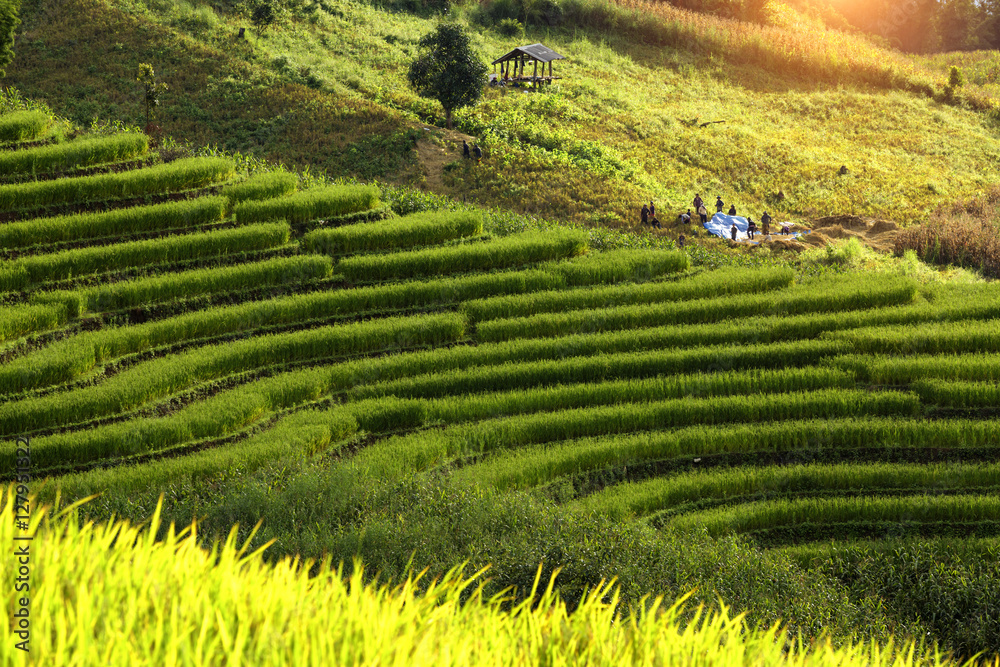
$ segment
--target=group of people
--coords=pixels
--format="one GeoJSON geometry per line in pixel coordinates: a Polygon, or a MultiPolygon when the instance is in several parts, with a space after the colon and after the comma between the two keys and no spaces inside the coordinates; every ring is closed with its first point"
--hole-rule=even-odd
{"type": "MultiPolygon", "coordinates": [[[[694,214],[698,215],[702,224],[708,223],[709,218],[707,206],[700,194],[696,194],[691,207],[677,217],[677,224],[686,225],[692,222],[694,214]],[[693,208],[696,213],[691,213],[693,208]]],[[[761,217],[759,227],[751,217],[747,217],[748,224],[747,229],[748,239],[753,240],[759,232],[765,236],[770,235],[773,219],[766,210],[761,217]]],[[[644,204],[640,212],[641,224],[663,229],[656,217],[654,204],[651,200],[648,205],[644,204]]],[[[715,203],[717,213],[723,213],[726,205],[720,195],[715,203]]],[[[736,241],[739,231],[735,223],[731,227],[730,233],[732,240],[736,241]]],[[[730,216],[738,216],[735,205],[731,203],[726,214],[730,216]]],[[[786,234],[791,233],[789,225],[785,224],[781,229],[780,234],[786,234]]],[[[684,247],[684,238],[683,233],[679,239],[679,246],[684,247]]]]}
{"type": "Polygon", "coordinates": [[[640,220],[643,225],[649,224],[653,227],[662,229],[662,226],[656,217],[656,209],[653,201],[650,201],[648,205],[644,204],[643,205],[640,211],[640,220]]]}
{"type": "Polygon", "coordinates": [[[467,143],[467,141],[463,139],[463,157],[466,159],[470,159],[473,154],[478,162],[482,161],[483,153],[477,143],[473,143],[470,154],[470,147],[467,143]]]}

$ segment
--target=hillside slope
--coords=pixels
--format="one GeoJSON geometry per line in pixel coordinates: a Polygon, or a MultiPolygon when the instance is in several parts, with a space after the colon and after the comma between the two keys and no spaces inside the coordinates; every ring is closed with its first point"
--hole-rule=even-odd
{"type": "MultiPolygon", "coordinates": [[[[194,6],[169,0],[32,0],[24,4],[24,24],[7,82],[82,124],[94,117],[141,119],[140,97],[134,74],[142,61],[151,63],[168,86],[158,120],[166,134],[341,175],[429,184],[447,194],[554,218],[612,225],[633,224],[638,203],[652,199],[668,210],[684,208],[696,192],[735,202],[740,210],[794,217],[857,213],[909,223],[944,202],[967,199],[999,181],[1000,135],[990,111],[973,111],[940,99],[944,76],[857,37],[829,31],[780,4],[769,27],[711,18],[657,4],[562,0],[558,26],[530,25],[523,38],[506,38],[480,25],[485,11],[474,6],[454,6],[448,15],[470,26],[475,46],[487,62],[518,44],[542,41],[569,58],[556,64],[562,80],[542,93],[490,89],[480,105],[457,113],[457,128],[484,144],[488,159],[476,170],[462,164],[453,136],[421,129],[444,122],[438,104],[417,97],[404,81],[418,38],[432,29],[437,19],[384,10],[351,0],[305,4],[283,25],[244,41],[236,39],[237,28],[249,24],[227,3],[194,6]],[[455,155],[456,165],[425,175],[414,148],[417,142],[436,142],[455,155]],[[702,129],[704,120],[726,120],[702,129]]],[[[964,106],[991,107],[990,99],[972,95],[964,106]]]]}

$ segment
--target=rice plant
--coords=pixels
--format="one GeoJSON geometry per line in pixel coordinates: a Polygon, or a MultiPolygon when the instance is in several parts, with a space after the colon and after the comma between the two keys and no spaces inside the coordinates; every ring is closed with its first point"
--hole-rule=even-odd
{"type": "Polygon", "coordinates": [[[20,337],[29,333],[47,330],[63,325],[67,320],[67,311],[65,307],[58,305],[19,305],[15,306],[4,306],[0,311],[0,342],[20,337]]]}
{"type": "Polygon", "coordinates": [[[0,115],[0,142],[20,142],[29,141],[39,138],[52,123],[52,119],[46,114],[40,111],[32,110],[22,110],[0,115]]]}
{"type": "Polygon", "coordinates": [[[892,451],[897,448],[954,449],[959,457],[961,449],[994,446],[1000,436],[1000,424],[985,421],[945,420],[928,421],[892,418],[800,420],[741,425],[699,426],[672,431],[591,437],[499,452],[489,456],[482,462],[457,472],[456,476],[501,489],[533,487],[559,477],[612,467],[638,465],[650,461],[675,460],[689,463],[697,459],[725,454],[765,455],[784,452],[805,454],[841,449],[847,451],[861,449],[892,451]]]}
{"type": "Polygon", "coordinates": [[[729,508],[690,513],[671,519],[668,525],[677,530],[705,530],[712,536],[770,530],[788,526],[854,523],[873,524],[940,523],[945,525],[978,522],[998,522],[1000,518],[1000,498],[996,495],[965,495],[943,496],[917,494],[912,496],[894,497],[867,496],[844,498],[783,500],[750,503],[729,508]]]}
{"type": "Polygon", "coordinates": [[[396,253],[390,255],[350,257],[339,262],[336,268],[351,281],[404,280],[418,277],[470,272],[479,272],[511,268],[559,258],[568,258],[586,251],[586,235],[581,232],[567,229],[544,232],[533,232],[500,238],[483,243],[396,253]]]}
{"type": "Polygon", "coordinates": [[[722,321],[730,318],[769,314],[791,315],[896,305],[912,301],[916,293],[916,285],[910,281],[881,281],[877,286],[864,281],[852,280],[821,287],[811,286],[776,293],[744,294],[688,301],[618,306],[609,308],[540,314],[527,317],[490,320],[477,325],[477,336],[484,341],[509,340],[516,337],[557,337],[569,334],[722,321]]]}
{"type": "Polygon", "coordinates": [[[457,212],[424,212],[398,218],[314,230],[303,237],[302,246],[306,251],[333,255],[440,244],[446,241],[480,235],[483,230],[482,213],[461,211],[457,212]]]}
{"type": "Polygon", "coordinates": [[[961,491],[981,493],[1000,486],[1000,464],[955,465],[879,464],[802,465],[763,468],[747,467],[730,470],[698,472],[628,484],[617,485],[573,503],[574,509],[599,512],[620,520],[678,507],[742,503],[774,498],[790,500],[802,495],[842,493],[873,496],[882,493],[933,493],[961,491]]]}
{"type": "MultiPolygon", "coordinates": [[[[458,567],[432,582],[409,578],[394,584],[371,583],[359,563],[349,577],[326,561],[307,568],[293,560],[265,561],[261,550],[250,552],[238,543],[235,530],[209,551],[201,549],[195,530],[164,530],[158,506],[147,528],[120,522],[101,524],[83,521],[71,511],[51,519],[39,512],[32,517],[32,657],[46,663],[133,665],[137,663],[201,665],[244,662],[262,665],[301,665],[328,662],[428,665],[531,664],[540,654],[559,664],[627,665],[674,664],[842,666],[946,667],[958,664],[937,654],[929,660],[917,659],[909,644],[901,643],[896,652],[875,644],[848,643],[834,648],[828,639],[789,652],[785,647],[796,643],[776,628],[755,628],[727,612],[686,611],[681,603],[668,605],[659,597],[637,611],[620,612],[617,590],[603,582],[582,597],[571,613],[556,591],[555,580],[543,581],[540,569],[526,601],[512,609],[499,597],[484,596],[480,572],[469,577],[458,567]],[[107,608],[130,608],[146,622],[123,623],[107,608]],[[85,623],[89,635],[109,638],[99,643],[64,628],[85,623]],[[72,608],[64,603],[68,595],[76,601],[72,608]],[[249,628],[268,628],[266,632],[245,631],[249,628]]],[[[12,554],[16,546],[15,505],[12,489],[0,502],[0,548],[12,554]]],[[[14,570],[7,568],[2,603],[15,609],[14,570]]],[[[4,623],[1,640],[12,648],[18,640],[15,629],[4,623]]]]}
{"type": "Polygon", "coordinates": [[[141,278],[74,290],[56,290],[32,294],[32,301],[36,303],[63,303],[73,317],[89,311],[112,311],[207,294],[249,289],[263,285],[276,286],[329,278],[333,271],[331,258],[315,255],[299,255],[208,269],[196,269],[141,278]]]}
{"type": "Polygon", "coordinates": [[[831,365],[853,373],[862,381],[880,385],[902,385],[929,378],[945,380],[966,381],[1000,381],[1000,354],[965,353],[952,355],[922,355],[899,357],[888,357],[881,355],[844,355],[828,360],[831,365]]]}
{"type": "Polygon", "coordinates": [[[221,196],[227,197],[230,209],[245,201],[274,199],[292,194],[297,188],[299,179],[295,174],[284,171],[271,171],[257,174],[242,182],[233,185],[227,186],[220,191],[221,196]]]}
{"type": "Polygon", "coordinates": [[[135,233],[190,227],[222,221],[226,208],[226,199],[222,197],[202,197],[163,204],[116,209],[105,212],[32,219],[0,225],[0,248],[23,248],[38,244],[74,241],[110,236],[124,236],[135,233]]]}
{"type": "Polygon", "coordinates": [[[130,171],[0,186],[0,211],[6,211],[64,204],[117,199],[188,190],[203,187],[228,180],[235,174],[235,166],[231,159],[200,157],[182,159],[148,168],[130,171]]]}
{"type": "Polygon", "coordinates": [[[228,344],[202,347],[135,365],[101,383],[72,392],[5,402],[0,408],[0,434],[9,435],[119,413],[201,382],[249,370],[285,363],[425,345],[435,345],[460,339],[464,333],[465,323],[461,317],[450,313],[409,318],[390,318],[252,338],[228,344]]]}
{"type": "Polygon", "coordinates": [[[870,327],[827,334],[827,337],[848,341],[857,352],[865,354],[886,354],[899,355],[922,354],[941,354],[971,352],[1000,352],[1000,320],[990,319],[985,321],[929,323],[918,326],[870,327]]]}
{"type": "MultiPolygon", "coordinates": [[[[84,333],[14,359],[0,369],[0,393],[26,390],[68,381],[111,359],[165,345],[276,324],[301,322],[338,315],[346,316],[415,306],[430,307],[452,304],[470,295],[526,291],[553,283],[552,275],[539,271],[501,273],[346,290],[320,291],[198,311],[143,324],[84,333]]],[[[124,293],[131,297],[123,303],[133,305],[200,293],[192,288],[197,284],[202,292],[220,291],[228,286],[219,274],[229,276],[235,286],[251,285],[258,281],[271,284],[329,276],[331,264],[330,258],[309,255],[271,260],[255,264],[193,272],[194,276],[180,274],[87,290],[80,298],[86,309],[122,306],[124,293]],[[176,287],[178,283],[186,289],[182,291],[176,287]],[[116,300],[111,302],[112,290],[116,300]]],[[[40,297],[64,308],[71,297],[54,291],[40,297]]]]}
{"type": "Polygon", "coordinates": [[[647,404],[576,409],[490,420],[446,429],[390,438],[364,450],[354,459],[366,474],[395,478],[416,472],[455,456],[491,452],[503,449],[581,437],[703,424],[742,422],[759,422],[813,418],[839,418],[854,415],[913,417],[919,410],[919,399],[914,395],[895,392],[875,393],[839,389],[804,393],[743,397],[739,400],[721,401],[715,398],[670,400],[647,404]]]}
{"type": "Polygon", "coordinates": [[[235,205],[233,210],[237,222],[243,224],[284,219],[292,223],[297,223],[343,215],[375,208],[379,202],[379,191],[375,186],[346,185],[342,186],[327,186],[303,191],[277,198],[261,200],[247,199],[235,205]]]}
{"type": "Polygon", "coordinates": [[[230,254],[278,247],[288,242],[291,231],[286,223],[272,223],[147,240],[69,250],[54,253],[29,256],[21,259],[0,263],[0,290],[24,289],[33,284],[125,268],[204,257],[218,257],[230,254]]]}
{"type": "Polygon", "coordinates": [[[75,140],[68,142],[14,151],[0,151],[0,174],[9,175],[34,174],[57,171],[61,171],[105,163],[119,162],[145,155],[149,148],[147,135],[136,133],[123,133],[107,136],[100,136],[75,140]]]}
{"type": "MultiPolygon", "coordinates": [[[[703,273],[677,281],[616,285],[594,290],[591,282],[584,288],[534,293],[530,295],[502,297],[472,301],[463,305],[462,310],[474,321],[528,316],[541,313],[698,299],[750,292],[757,293],[780,289],[789,286],[795,277],[789,269],[748,270],[744,269],[724,269],[703,273]]],[[[558,267],[574,265],[576,260],[552,266],[554,272],[558,267]]]]}

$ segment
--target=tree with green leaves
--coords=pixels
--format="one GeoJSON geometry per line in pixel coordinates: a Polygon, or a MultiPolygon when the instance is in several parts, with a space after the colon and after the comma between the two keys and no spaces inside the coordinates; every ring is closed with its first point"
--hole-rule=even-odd
{"type": "Polygon", "coordinates": [[[442,23],[435,31],[424,36],[419,42],[420,52],[409,68],[408,79],[411,85],[421,96],[438,100],[445,109],[447,128],[452,129],[452,115],[454,110],[475,104],[482,95],[488,68],[472,51],[469,39],[463,28],[456,24],[442,23]]]}
{"type": "Polygon", "coordinates": [[[20,0],[0,0],[0,77],[5,76],[5,68],[13,61],[14,55],[13,48],[15,31],[20,23],[18,15],[20,0]]]}
{"type": "Polygon", "coordinates": [[[144,91],[145,111],[147,128],[155,116],[155,111],[159,104],[159,95],[168,89],[167,83],[158,83],[152,65],[142,62],[139,66],[139,73],[136,80],[143,85],[144,91]]]}

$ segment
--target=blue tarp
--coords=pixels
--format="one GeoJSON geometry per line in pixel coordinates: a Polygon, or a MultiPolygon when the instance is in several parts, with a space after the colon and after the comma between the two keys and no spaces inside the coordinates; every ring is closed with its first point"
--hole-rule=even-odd
{"type": "Polygon", "coordinates": [[[722,238],[731,239],[731,227],[735,223],[738,230],[737,240],[748,240],[747,230],[748,222],[746,218],[739,216],[731,216],[720,213],[716,213],[708,222],[704,223],[704,227],[711,233],[722,238]]]}
{"type": "MultiPolygon", "coordinates": [[[[737,240],[745,241],[749,238],[747,232],[748,222],[745,217],[737,216],[731,216],[720,213],[716,213],[709,221],[704,224],[705,229],[710,233],[725,239],[731,239],[731,228],[734,222],[738,231],[737,240]]],[[[776,234],[784,224],[792,225],[793,223],[771,223],[772,235],[776,234]]],[[[790,235],[786,235],[785,238],[795,238],[803,236],[803,232],[794,232],[790,235]]],[[[760,223],[757,221],[758,229],[755,239],[760,237],[760,223]]],[[[756,239],[753,243],[760,243],[756,239]]]]}

